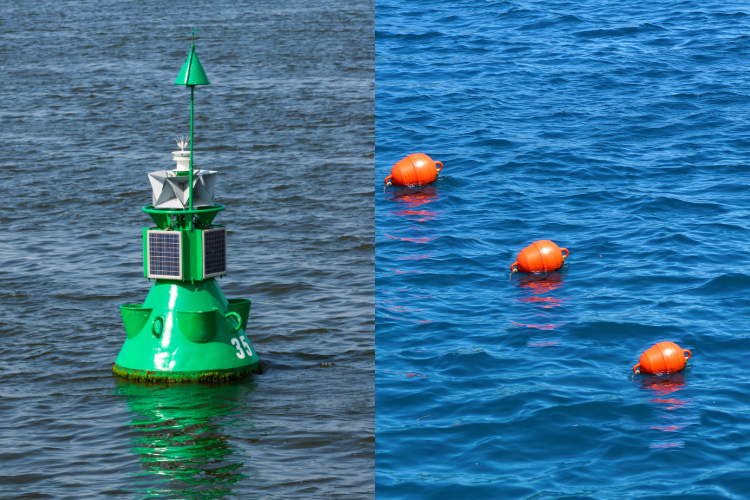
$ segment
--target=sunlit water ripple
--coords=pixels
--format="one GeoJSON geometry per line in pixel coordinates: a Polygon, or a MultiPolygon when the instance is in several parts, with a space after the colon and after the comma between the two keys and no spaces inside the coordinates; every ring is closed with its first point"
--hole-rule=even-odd
{"type": "Polygon", "coordinates": [[[679,1],[650,3],[627,2],[379,1],[376,9],[376,392],[377,418],[376,485],[379,498],[569,499],[725,499],[750,497],[750,395],[747,320],[749,316],[748,198],[750,13],[746,4],[679,1]],[[413,190],[381,186],[393,163],[410,152],[424,152],[445,163],[443,174],[434,186],[413,190]],[[546,276],[510,275],[509,268],[519,250],[536,239],[552,239],[572,252],[563,270],[546,276]],[[694,354],[687,370],[670,378],[631,377],[641,351],[662,340],[673,340],[694,354]]]}

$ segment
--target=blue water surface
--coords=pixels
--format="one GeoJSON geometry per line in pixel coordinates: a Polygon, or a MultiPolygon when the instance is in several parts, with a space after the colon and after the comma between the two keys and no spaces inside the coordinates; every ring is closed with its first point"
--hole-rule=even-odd
{"type": "Polygon", "coordinates": [[[750,376],[748,219],[750,172],[750,4],[697,1],[623,2],[608,0],[567,1],[379,0],[376,9],[376,369],[377,493],[380,499],[662,499],[750,499],[750,376]],[[382,187],[393,163],[412,152],[423,152],[446,165],[436,184],[419,189],[382,187]],[[632,375],[641,351],[664,339],[673,341],[694,354],[685,372],[666,378],[632,375]],[[550,239],[571,251],[563,270],[547,275],[510,274],[509,269],[519,250],[538,239],[550,239]]]}

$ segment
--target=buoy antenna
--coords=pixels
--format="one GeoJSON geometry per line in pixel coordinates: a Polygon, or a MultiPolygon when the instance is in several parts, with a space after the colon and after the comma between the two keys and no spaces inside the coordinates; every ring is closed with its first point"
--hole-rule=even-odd
{"type": "Polygon", "coordinates": [[[192,31],[187,32],[187,34],[191,34],[191,43],[194,43],[194,40],[195,34],[199,32],[200,30],[194,27],[192,27],[192,31]]]}
{"type": "Polygon", "coordinates": [[[189,144],[190,140],[190,137],[184,138],[186,137],[182,136],[179,138],[174,138],[174,139],[177,144],[179,148],[180,147],[181,151],[184,151],[185,147],[189,144]]]}

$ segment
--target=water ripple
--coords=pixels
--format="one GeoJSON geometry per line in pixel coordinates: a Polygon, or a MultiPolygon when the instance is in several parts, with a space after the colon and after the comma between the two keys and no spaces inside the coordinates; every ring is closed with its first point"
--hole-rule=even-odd
{"type": "Polygon", "coordinates": [[[745,249],[749,210],[746,130],[749,102],[744,68],[750,15],[745,4],[710,5],[690,0],[649,5],[609,2],[547,2],[418,0],[408,3],[379,0],[376,21],[376,161],[377,486],[379,498],[522,499],[743,498],[747,496],[748,372],[742,354],[750,338],[743,327],[750,310],[746,296],[750,259],[745,249]],[[396,161],[411,152],[425,152],[446,165],[437,184],[420,189],[382,188],[382,180],[396,161]],[[509,274],[517,252],[536,239],[552,239],[572,252],[562,271],[543,276],[509,274]],[[694,353],[686,371],[670,377],[631,376],[641,351],[661,340],[672,340],[694,353]]]}

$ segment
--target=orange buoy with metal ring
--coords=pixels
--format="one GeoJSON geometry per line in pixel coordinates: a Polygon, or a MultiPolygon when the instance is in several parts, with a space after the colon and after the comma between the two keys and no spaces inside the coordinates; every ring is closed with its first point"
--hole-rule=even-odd
{"type": "Polygon", "coordinates": [[[638,364],[633,367],[634,373],[657,374],[670,374],[678,372],[684,369],[692,354],[690,350],[683,350],[676,344],[672,342],[666,341],[658,343],[644,352],[641,356],[638,364]]]}
{"type": "Polygon", "coordinates": [[[511,271],[531,272],[536,273],[551,272],[561,268],[569,254],[568,249],[558,247],[554,242],[547,240],[538,240],[519,252],[516,262],[511,265],[511,271]]]}
{"type": "Polygon", "coordinates": [[[424,153],[416,153],[409,155],[398,162],[392,167],[391,174],[385,180],[385,185],[416,186],[420,186],[429,184],[435,181],[443,167],[442,162],[436,162],[424,153]],[[436,168],[438,164],[441,168],[436,168]]]}

